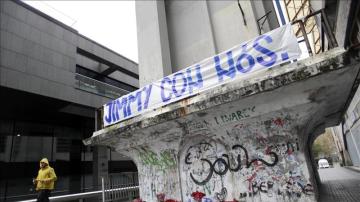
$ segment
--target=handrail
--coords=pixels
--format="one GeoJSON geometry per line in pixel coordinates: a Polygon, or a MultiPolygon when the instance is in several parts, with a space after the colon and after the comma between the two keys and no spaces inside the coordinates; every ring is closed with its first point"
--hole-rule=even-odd
{"type": "Polygon", "coordinates": [[[93,93],[113,99],[121,96],[122,95],[129,93],[130,91],[109,84],[89,77],[85,76],[81,74],[75,73],[75,80],[76,78],[75,88],[76,88],[89,92],[93,93]]]}
{"type": "Polygon", "coordinates": [[[293,25],[297,23],[300,25],[300,29],[303,35],[305,42],[308,52],[309,56],[312,56],[313,55],[309,40],[305,29],[304,23],[301,19],[299,20],[293,21],[292,24],[293,25]]]}
{"type": "Polygon", "coordinates": [[[95,82],[100,83],[104,85],[109,87],[118,89],[126,92],[127,93],[131,92],[128,90],[123,89],[119,87],[112,85],[109,84],[98,80],[92,78],[78,73],[75,73],[75,76],[77,76],[85,78],[89,80],[91,80],[95,82]]]}
{"type": "MultiPolygon", "coordinates": [[[[301,31],[304,38],[307,49],[310,56],[314,55],[313,54],[309,40],[306,32],[305,25],[309,18],[313,17],[319,14],[321,15],[321,24],[323,29],[322,29],[325,33],[327,37],[329,45],[330,48],[334,48],[338,46],[335,36],[331,29],[328,18],[326,14],[324,9],[322,9],[315,11],[300,19],[298,19],[290,23],[293,25],[297,23],[300,25],[300,29],[297,31],[296,36],[300,30],[301,31]]],[[[323,44],[322,46],[324,46],[324,42],[325,40],[322,34],[321,39],[321,40],[323,44]]],[[[322,47],[322,50],[324,50],[324,47],[322,47]]]]}
{"type": "MultiPolygon", "coordinates": [[[[99,191],[96,191],[80,193],[65,195],[50,197],[50,201],[66,201],[82,199],[96,197],[98,196],[99,197],[101,196],[103,192],[102,190],[97,190],[99,191]]],[[[110,189],[105,190],[105,192],[122,191],[134,190],[139,189],[139,186],[129,186],[131,187],[127,187],[110,189]]],[[[28,200],[20,201],[21,202],[36,202],[36,199],[32,199],[28,200]]]]}

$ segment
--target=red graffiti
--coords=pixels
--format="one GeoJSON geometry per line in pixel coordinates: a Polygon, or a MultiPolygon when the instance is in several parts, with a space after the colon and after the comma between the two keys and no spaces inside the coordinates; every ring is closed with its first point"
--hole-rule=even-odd
{"type": "Polygon", "coordinates": [[[265,138],[261,136],[259,138],[258,136],[256,137],[258,141],[259,142],[263,144],[266,144],[266,139],[265,138]]]}
{"type": "MultiPolygon", "coordinates": [[[[163,193],[158,193],[160,194],[156,194],[157,200],[159,202],[180,202],[174,199],[166,199],[165,201],[165,194],[163,193]]],[[[138,201],[141,202],[143,201],[138,201]]]]}
{"type": "Polygon", "coordinates": [[[166,199],[165,202],[179,202],[179,201],[172,199],[166,199]]]}
{"type": "Polygon", "coordinates": [[[265,154],[268,154],[266,155],[270,154],[271,150],[271,148],[267,146],[266,151],[265,149],[265,154]]]}
{"type": "Polygon", "coordinates": [[[252,186],[252,182],[255,177],[256,177],[256,173],[252,173],[254,174],[245,181],[248,181],[249,183],[248,189],[251,190],[252,186]]]}
{"type": "Polygon", "coordinates": [[[191,195],[196,202],[201,202],[202,198],[206,195],[204,193],[197,191],[195,193],[194,191],[191,195]]]}
{"type": "Polygon", "coordinates": [[[165,200],[165,194],[163,193],[158,193],[160,194],[156,194],[157,200],[160,202],[164,202],[165,200]]]}
{"type": "Polygon", "coordinates": [[[275,125],[283,127],[284,125],[284,121],[280,118],[278,118],[274,120],[273,121],[275,125]]]}

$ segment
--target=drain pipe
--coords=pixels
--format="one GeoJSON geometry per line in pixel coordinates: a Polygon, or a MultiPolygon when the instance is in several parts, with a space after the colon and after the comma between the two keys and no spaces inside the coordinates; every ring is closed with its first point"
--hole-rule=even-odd
{"type": "Polygon", "coordinates": [[[246,23],[245,15],[240,3],[240,0],[238,0],[238,6],[241,12],[243,19],[244,25],[247,26],[247,21],[246,23]]]}

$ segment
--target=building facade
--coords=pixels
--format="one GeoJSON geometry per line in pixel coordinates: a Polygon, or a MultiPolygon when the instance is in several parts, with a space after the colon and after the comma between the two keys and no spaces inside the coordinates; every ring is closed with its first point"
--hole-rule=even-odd
{"type": "Polygon", "coordinates": [[[275,28],[279,26],[276,15],[275,9],[271,1],[188,1],[184,2],[178,1],[149,1],[149,2],[136,2],[138,42],[140,85],[144,85],[189,66],[206,58],[224,51],[234,46],[275,28]]]}
{"type": "MultiPolygon", "coordinates": [[[[359,5],[356,1],[348,0],[343,1],[335,0],[315,0],[311,1],[295,0],[276,0],[274,1],[190,1],[184,2],[170,1],[140,2],[136,3],[137,15],[139,50],[139,67],[140,85],[144,85],[187,67],[213,55],[218,54],[240,43],[285,24],[302,18],[321,9],[325,10],[329,20],[329,25],[334,33],[339,46],[344,48],[357,47],[358,41],[357,35],[359,29],[357,23],[359,19],[357,15],[359,5]]],[[[345,129],[339,136],[343,146],[339,151],[345,164],[351,159],[355,161],[354,165],[358,165],[360,148],[358,139],[359,133],[355,131],[357,127],[355,123],[357,119],[356,97],[348,107],[348,111],[344,117],[345,129]]],[[[310,47],[315,55],[329,48],[321,44],[321,35],[325,35],[320,16],[308,20],[304,25],[310,42],[310,47]]],[[[294,29],[298,38],[299,44],[305,48],[304,38],[300,31],[300,26],[294,29]]],[[[338,132],[343,130],[333,130],[338,132]]]]}
{"type": "Polygon", "coordinates": [[[76,30],[56,20],[20,1],[0,1],[1,15],[1,40],[0,93],[2,109],[0,115],[0,201],[16,201],[27,198],[35,198],[31,178],[36,177],[39,166],[39,160],[46,156],[59,177],[53,195],[82,192],[88,190],[98,189],[98,177],[113,173],[128,171],[136,172],[136,167],[129,159],[119,155],[105,147],[85,147],[80,140],[90,136],[95,129],[95,110],[110,100],[135,90],[139,87],[138,76],[138,65],[134,62],[82,35],[76,30]]]}
{"type": "MultiPolygon", "coordinates": [[[[305,28],[298,27],[294,29],[299,43],[306,41],[307,51],[311,58],[278,67],[278,75],[269,69],[267,76],[259,75],[208,90],[155,109],[142,115],[99,130],[87,140],[88,144],[103,144],[112,146],[119,151],[132,157],[138,166],[140,183],[140,196],[147,201],[155,201],[157,196],[164,194],[168,197],[182,201],[196,201],[195,195],[206,195],[203,200],[208,201],[240,200],[245,201],[261,200],[274,201],[316,201],[319,193],[318,186],[320,181],[310,147],[316,137],[321,134],[325,128],[338,124],[357,87],[358,76],[354,75],[346,79],[340,75],[342,71],[326,72],[334,67],[346,67],[346,74],[357,74],[359,66],[357,60],[351,56],[345,60],[339,53],[350,47],[349,37],[353,33],[350,28],[357,15],[350,10],[355,1],[296,1],[291,11],[287,10],[295,1],[256,1],[137,1],[136,6],[139,47],[139,66],[140,86],[146,88],[146,84],[161,79],[164,84],[197,64],[218,64],[218,57],[227,58],[224,51],[258,36],[286,23],[300,19],[305,28]],[[324,8],[329,17],[317,16],[307,22],[305,17],[319,10],[324,8]],[[294,64],[308,69],[303,71],[295,68],[293,74],[288,75],[294,64]],[[267,85],[278,88],[263,92],[267,85]],[[285,16],[289,17],[287,22],[282,20],[285,16]],[[342,89],[334,87],[339,85],[341,81],[342,89]],[[279,13],[280,18],[279,22],[275,13],[279,13]],[[183,72],[168,76],[180,70],[183,72]],[[289,80],[297,81],[288,85],[289,80]],[[245,118],[241,113],[248,113],[245,118]],[[353,61],[346,64],[344,60],[353,61]],[[131,142],[131,146],[123,142],[131,142]]],[[[233,62],[229,59],[223,68],[230,72],[233,62]]],[[[178,92],[173,82],[174,94],[178,92]]],[[[245,57],[239,56],[238,61],[245,57]]]]}
{"type": "Polygon", "coordinates": [[[360,137],[359,124],[358,119],[359,121],[360,105],[360,89],[358,89],[347,110],[340,125],[332,128],[334,138],[336,141],[336,145],[339,152],[341,160],[343,165],[350,166],[355,166],[360,167],[360,137]]]}
{"type": "MultiPolygon", "coordinates": [[[[317,8],[325,8],[331,20],[330,24],[334,31],[339,45],[348,49],[358,49],[359,45],[359,23],[360,19],[359,14],[360,3],[358,1],[346,0],[342,1],[336,0],[327,0],[325,1],[309,1],[317,8]]],[[[342,165],[349,166],[351,165],[360,167],[360,134],[358,122],[359,118],[359,99],[360,93],[359,89],[352,89],[355,94],[352,100],[350,100],[346,106],[346,113],[344,113],[341,124],[331,129],[332,130],[336,146],[338,150],[342,165]]]]}

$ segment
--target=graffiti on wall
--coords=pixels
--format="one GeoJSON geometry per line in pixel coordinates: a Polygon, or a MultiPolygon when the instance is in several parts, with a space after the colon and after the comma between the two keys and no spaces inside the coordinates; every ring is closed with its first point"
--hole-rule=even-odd
{"type": "Polygon", "coordinates": [[[306,168],[306,164],[304,154],[301,149],[295,127],[293,126],[295,114],[292,118],[288,115],[280,115],[251,122],[235,122],[218,130],[219,134],[215,134],[209,139],[209,135],[201,137],[188,143],[183,151],[180,155],[180,165],[182,181],[182,192],[184,200],[189,201],[195,201],[190,195],[196,191],[203,192],[205,195],[201,201],[244,201],[253,200],[268,201],[307,200],[307,197],[313,197],[313,188],[309,180],[309,174],[306,168]]]}
{"type": "MultiPolygon", "coordinates": [[[[242,163],[245,168],[249,168],[252,164],[260,162],[268,166],[273,166],[277,164],[278,158],[277,154],[271,151],[267,153],[272,157],[272,162],[269,162],[261,158],[256,158],[249,160],[248,152],[244,146],[240,145],[235,145],[231,148],[234,150],[240,150],[245,154],[243,162],[240,152],[237,156],[235,161],[237,161],[235,167],[231,164],[229,154],[224,154],[220,157],[215,159],[212,163],[210,159],[202,158],[200,160],[207,164],[209,168],[209,172],[205,179],[199,181],[195,179],[192,173],[189,174],[194,183],[198,185],[204,185],[212,178],[213,174],[221,175],[225,175],[228,171],[233,172],[237,172],[243,168],[242,163]]],[[[190,165],[192,164],[192,152],[187,152],[185,159],[185,164],[190,165]]],[[[212,147],[212,144],[201,143],[207,147],[212,147]]]]}
{"type": "Polygon", "coordinates": [[[176,161],[173,152],[169,150],[165,150],[160,152],[159,155],[157,154],[153,151],[140,151],[139,154],[141,160],[144,165],[154,166],[161,170],[163,170],[175,167],[176,165],[176,161]]]}
{"type": "Polygon", "coordinates": [[[201,120],[203,121],[189,121],[185,124],[187,127],[188,132],[190,133],[195,132],[201,130],[208,129],[209,126],[211,126],[211,123],[210,123],[205,120],[201,120]]]}
{"type": "Polygon", "coordinates": [[[178,178],[177,169],[177,164],[175,152],[173,149],[169,149],[161,150],[146,148],[142,148],[135,151],[138,154],[137,165],[139,176],[140,187],[143,192],[141,197],[155,200],[158,193],[163,193],[172,198],[168,198],[164,201],[171,201],[173,196],[175,198],[180,198],[179,188],[180,190],[180,185],[178,181],[174,180],[169,181],[168,178],[178,178]]]}
{"type": "Polygon", "coordinates": [[[222,125],[227,123],[239,121],[243,119],[251,117],[251,115],[254,111],[255,113],[255,106],[251,106],[253,107],[249,107],[234,111],[227,114],[223,114],[218,116],[215,116],[214,119],[217,125],[222,125]]]}

